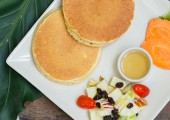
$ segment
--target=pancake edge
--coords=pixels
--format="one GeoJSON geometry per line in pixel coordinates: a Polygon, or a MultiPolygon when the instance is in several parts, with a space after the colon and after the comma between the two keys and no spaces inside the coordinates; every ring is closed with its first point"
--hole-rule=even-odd
{"type": "MultiPolygon", "coordinates": [[[[88,46],[97,47],[103,47],[109,45],[115,41],[127,32],[131,25],[132,21],[134,17],[134,15],[135,7],[133,11],[133,16],[131,20],[130,21],[129,27],[127,28],[125,32],[116,38],[113,39],[108,42],[99,42],[94,40],[90,40],[83,37],[78,33],[76,29],[73,29],[75,28],[70,26],[73,26],[69,24],[68,21],[67,17],[66,17],[64,12],[64,7],[63,8],[63,9],[62,9],[65,22],[65,24],[67,28],[67,30],[71,36],[73,36],[74,39],[80,43],[84,44],[88,46]]],[[[131,0],[134,6],[135,6],[134,1],[135,0],[131,0]]],[[[64,6],[64,1],[65,0],[63,0],[62,5],[64,6]]]]}
{"type": "Polygon", "coordinates": [[[96,67],[99,62],[99,61],[101,54],[101,48],[99,49],[97,57],[95,62],[92,66],[91,68],[85,75],[78,78],[73,79],[69,80],[63,80],[57,79],[52,76],[48,73],[41,67],[36,59],[36,54],[35,56],[34,48],[35,36],[37,32],[39,27],[41,26],[39,25],[42,25],[44,20],[50,15],[54,12],[59,11],[57,10],[62,10],[62,8],[58,8],[58,9],[53,10],[43,17],[39,22],[35,30],[34,31],[32,42],[31,50],[32,56],[34,62],[36,67],[43,76],[49,80],[53,82],[65,85],[72,85],[77,84],[85,80],[85,79],[96,67]]]}

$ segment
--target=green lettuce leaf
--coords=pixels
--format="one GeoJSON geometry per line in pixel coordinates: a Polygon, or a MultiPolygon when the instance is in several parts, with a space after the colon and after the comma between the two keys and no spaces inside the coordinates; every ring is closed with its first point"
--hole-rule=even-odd
{"type": "Polygon", "coordinates": [[[165,19],[170,21],[170,13],[169,11],[166,15],[160,16],[161,19],[165,19]]]}
{"type": "Polygon", "coordinates": [[[22,77],[8,66],[6,63],[6,60],[8,56],[24,36],[36,21],[46,9],[50,4],[53,0],[0,0],[0,120],[16,120],[16,117],[19,112],[23,110],[23,105],[25,101],[30,101],[35,99],[41,96],[42,94],[35,88],[22,77]]]}

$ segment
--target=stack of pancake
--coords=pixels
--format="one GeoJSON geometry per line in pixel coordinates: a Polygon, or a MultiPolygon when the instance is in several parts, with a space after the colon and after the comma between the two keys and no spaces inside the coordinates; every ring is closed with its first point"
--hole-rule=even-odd
{"type": "Polygon", "coordinates": [[[101,47],[109,44],[126,32],[130,25],[133,18],[134,12],[134,1],[132,0],[63,0],[63,10],[65,22],[69,32],[77,41],[90,46],[101,47]]]}
{"type": "Polygon", "coordinates": [[[117,38],[121,36],[127,30],[130,25],[133,18],[134,9],[134,5],[133,0],[85,0],[63,0],[63,9],[59,9],[52,12],[47,15],[40,23],[36,29],[32,44],[32,48],[33,58],[36,65],[40,72],[49,79],[57,82],[63,84],[67,84],[67,85],[79,83],[93,71],[98,62],[100,57],[101,47],[109,44],[117,38]]]}

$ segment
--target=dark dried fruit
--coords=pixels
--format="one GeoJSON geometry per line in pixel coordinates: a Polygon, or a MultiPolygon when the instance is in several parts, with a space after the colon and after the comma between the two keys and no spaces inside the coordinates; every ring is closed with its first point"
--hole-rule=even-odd
{"type": "Polygon", "coordinates": [[[95,100],[100,100],[102,97],[102,95],[97,95],[92,99],[95,100]]]}
{"type": "Polygon", "coordinates": [[[118,120],[120,116],[119,117],[118,110],[119,109],[113,108],[115,109],[111,111],[113,116],[112,120],[118,120]]]}
{"type": "Polygon", "coordinates": [[[102,95],[98,95],[98,97],[100,100],[103,96],[102,95]]]}
{"type": "Polygon", "coordinates": [[[120,115],[119,117],[119,114],[116,114],[112,117],[115,119],[119,119],[120,115]]]}
{"type": "Polygon", "coordinates": [[[108,97],[108,102],[111,104],[115,104],[115,102],[112,97],[108,97]]]}
{"type": "Polygon", "coordinates": [[[108,116],[104,116],[103,119],[104,120],[112,120],[112,119],[111,115],[106,115],[108,116]]]}
{"type": "Polygon", "coordinates": [[[117,119],[113,117],[112,120],[119,120],[117,119]]]}
{"type": "Polygon", "coordinates": [[[96,106],[99,108],[101,108],[101,104],[98,102],[96,102],[96,106]]]}
{"type": "Polygon", "coordinates": [[[122,82],[117,82],[115,86],[118,88],[122,88],[124,85],[124,83],[122,82]]]}
{"type": "Polygon", "coordinates": [[[92,99],[96,101],[98,99],[97,96],[97,95],[92,99]]]}
{"type": "Polygon", "coordinates": [[[118,114],[118,109],[115,108],[111,111],[113,116],[116,114],[118,114]]]}
{"type": "Polygon", "coordinates": [[[103,93],[103,91],[99,88],[97,88],[97,93],[100,95],[104,94],[103,93]]]}
{"type": "Polygon", "coordinates": [[[138,116],[138,113],[135,115],[138,116]]]}
{"type": "Polygon", "coordinates": [[[106,100],[108,98],[108,94],[104,89],[103,94],[103,96],[106,100]]]}
{"type": "Polygon", "coordinates": [[[127,108],[131,109],[133,106],[132,102],[131,104],[130,102],[127,106],[127,108]]]}

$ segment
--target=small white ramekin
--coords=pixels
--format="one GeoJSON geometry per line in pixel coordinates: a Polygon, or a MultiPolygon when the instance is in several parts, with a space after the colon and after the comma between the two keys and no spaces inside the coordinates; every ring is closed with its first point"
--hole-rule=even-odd
{"type": "Polygon", "coordinates": [[[129,48],[122,52],[118,59],[118,65],[117,63],[118,67],[118,70],[120,74],[124,79],[129,81],[130,82],[140,82],[147,79],[151,73],[153,66],[153,64],[152,59],[150,55],[147,51],[142,48],[136,47],[131,47],[133,48],[129,48]],[[123,64],[122,66],[123,62],[123,61],[127,54],[131,53],[129,52],[134,52],[132,51],[137,51],[141,52],[147,56],[149,60],[150,64],[150,68],[147,74],[143,77],[139,79],[133,79],[126,76],[123,71],[123,64]]]}

